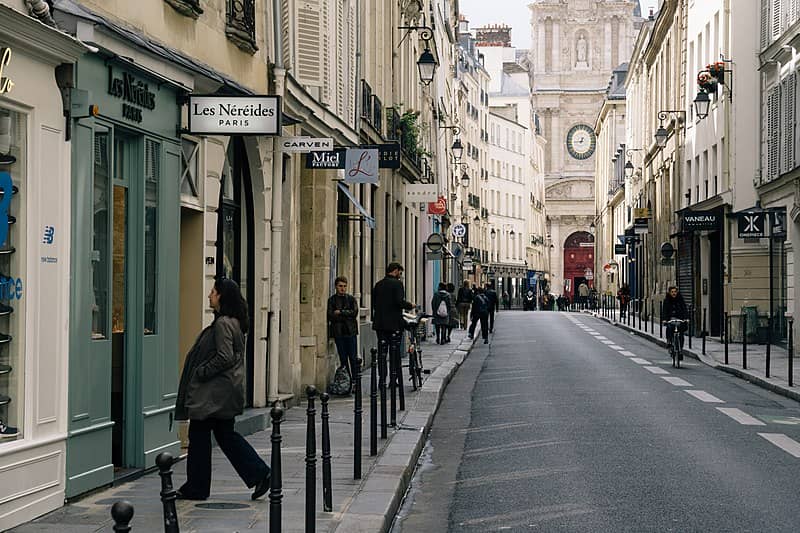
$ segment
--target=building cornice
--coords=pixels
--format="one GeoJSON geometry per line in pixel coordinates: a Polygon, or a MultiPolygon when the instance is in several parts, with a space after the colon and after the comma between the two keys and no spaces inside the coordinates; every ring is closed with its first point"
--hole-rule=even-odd
{"type": "Polygon", "coordinates": [[[78,40],[27,15],[0,3],[0,42],[16,51],[35,57],[46,63],[54,66],[64,63],[72,63],[90,49],[78,40]]]}

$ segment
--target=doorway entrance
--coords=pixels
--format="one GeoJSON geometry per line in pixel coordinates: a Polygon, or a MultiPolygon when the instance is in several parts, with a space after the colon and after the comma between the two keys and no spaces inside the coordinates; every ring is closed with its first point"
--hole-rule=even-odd
{"type": "Polygon", "coordinates": [[[576,301],[579,294],[578,288],[582,282],[586,282],[591,288],[594,275],[594,237],[589,232],[579,231],[571,234],[566,240],[564,246],[564,266],[563,279],[570,281],[570,286],[565,287],[565,293],[569,295],[571,301],[576,301]]]}

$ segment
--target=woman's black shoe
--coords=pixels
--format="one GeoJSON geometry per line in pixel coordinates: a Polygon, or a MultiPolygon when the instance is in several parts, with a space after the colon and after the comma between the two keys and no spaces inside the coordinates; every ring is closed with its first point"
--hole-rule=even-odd
{"type": "Polygon", "coordinates": [[[252,500],[256,500],[261,497],[269,491],[270,485],[270,480],[271,476],[269,471],[266,475],[258,485],[256,485],[255,489],[251,497],[252,500]]]}
{"type": "Polygon", "coordinates": [[[177,491],[176,492],[176,499],[181,500],[203,501],[207,500],[207,497],[198,497],[185,494],[179,490],[177,491]]]}

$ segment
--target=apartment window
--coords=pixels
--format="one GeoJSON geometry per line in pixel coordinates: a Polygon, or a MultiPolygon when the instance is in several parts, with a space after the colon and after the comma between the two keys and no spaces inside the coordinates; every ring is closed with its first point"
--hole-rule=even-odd
{"type": "Polygon", "coordinates": [[[254,54],[258,49],[255,38],[255,0],[226,0],[226,36],[237,46],[241,49],[249,53],[254,54]]]}

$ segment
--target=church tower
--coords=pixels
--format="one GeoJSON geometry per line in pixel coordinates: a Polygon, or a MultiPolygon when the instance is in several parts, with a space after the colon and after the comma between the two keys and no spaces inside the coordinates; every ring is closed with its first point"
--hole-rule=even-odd
{"type": "Polygon", "coordinates": [[[532,102],[543,135],[547,140],[544,165],[549,234],[553,247],[551,251],[550,289],[552,293],[574,295],[577,287],[584,279],[591,287],[594,277],[594,259],[591,226],[595,217],[594,186],[595,120],[600,110],[612,72],[620,64],[628,62],[641,20],[637,15],[641,9],[638,0],[531,0],[532,45],[530,50],[532,102]]]}

